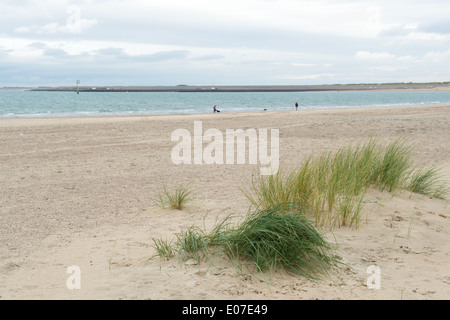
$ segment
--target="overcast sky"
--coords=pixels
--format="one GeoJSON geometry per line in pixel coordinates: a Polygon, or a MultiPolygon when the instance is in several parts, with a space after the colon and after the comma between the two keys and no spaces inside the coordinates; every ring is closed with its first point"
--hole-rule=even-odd
{"type": "Polygon", "coordinates": [[[64,0],[0,0],[0,86],[46,86],[75,85],[77,79],[84,85],[175,85],[182,84],[241,85],[312,84],[450,81],[450,4],[448,0],[391,0],[387,1],[339,0],[90,0],[75,1],[64,0]]]}

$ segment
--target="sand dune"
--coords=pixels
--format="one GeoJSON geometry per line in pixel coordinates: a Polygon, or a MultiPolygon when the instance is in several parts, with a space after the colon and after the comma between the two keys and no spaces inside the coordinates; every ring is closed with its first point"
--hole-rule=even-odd
{"type": "Polygon", "coordinates": [[[254,165],[174,165],[171,158],[172,147],[171,132],[182,127],[192,132],[195,121],[202,121],[203,129],[216,128],[223,132],[227,129],[272,128],[280,130],[280,158],[285,167],[295,166],[314,152],[332,151],[347,145],[373,136],[385,142],[401,136],[415,145],[416,161],[426,164],[438,164],[450,178],[450,106],[407,107],[222,114],[91,118],[0,119],[0,134],[2,138],[0,153],[0,229],[0,299],[448,299],[450,295],[450,201],[404,192],[392,194],[372,190],[367,197],[360,227],[356,230],[345,227],[323,231],[329,241],[337,245],[336,253],[347,266],[341,268],[335,277],[316,282],[282,271],[272,274],[239,274],[235,265],[224,259],[197,264],[192,261],[148,259],[155,254],[152,238],[172,238],[184,228],[194,225],[210,229],[218,219],[232,213],[245,215],[249,204],[237,187],[247,184],[258,167],[254,165]],[[155,207],[155,193],[163,183],[192,182],[195,200],[181,212],[155,207]],[[68,290],[67,285],[67,267],[76,265],[81,269],[81,289],[68,290]],[[381,289],[369,289],[367,268],[373,265],[380,267],[381,289]]]}

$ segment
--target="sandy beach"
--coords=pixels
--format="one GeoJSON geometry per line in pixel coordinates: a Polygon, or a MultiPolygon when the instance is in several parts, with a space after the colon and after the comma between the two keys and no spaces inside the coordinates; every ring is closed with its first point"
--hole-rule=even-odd
{"type": "Polygon", "coordinates": [[[175,165],[171,158],[171,152],[176,143],[171,141],[171,132],[181,128],[193,132],[194,121],[202,121],[203,129],[215,128],[223,132],[229,129],[280,129],[280,159],[284,167],[294,167],[311,154],[329,151],[374,137],[386,142],[401,137],[414,145],[416,162],[439,165],[446,176],[450,179],[450,105],[273,112],[121,117],[0,119],[0,267],[0,299],[270,299],[298,300],[303,299],[449,299],[450,292],[450,201],[407,192],[388,193],[371,190],[366,200],[359,229],[344,227],[322,231],[330,242],[337,246],[336,253],[348,267],[341,269],[336,277],[315,282],[281,270],[272,274],[239,274],[235,265],[226,259],[198,264],[192,261],[148,259],[155,254],[152,238],[173,239],[181,230],[194,225],[209,229],[221,218],[231,214],[245,215],[250,204],[238,187],[248,185],[258,168],[253,164],[231,165],[175,165]],[[163,183],[174,184],[192,182],[194,200],[182,211],[166,209],[155,205],[156,193],[163,183]],[[79,266],[81,273],[81,288],[72,290],[67,288],[68,266],[79,266]],[[369,276],[367,268],[374,265],[381,269],[381,289],[369,289],[366,283],[369,276]]]}

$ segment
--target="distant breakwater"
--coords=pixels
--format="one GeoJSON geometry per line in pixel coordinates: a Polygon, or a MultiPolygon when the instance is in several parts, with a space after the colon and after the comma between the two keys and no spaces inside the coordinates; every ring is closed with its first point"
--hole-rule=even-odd
{"type": "Polygon", "coordinates": [[[450,89],[449,85],[429,84],[366,84],[362,85],[325,85],[273,86],[215,86],[211,85],[197,86],[180,85],[176,86],[81,86],[78,88],[74,86],[36,88],[30,89],[33,91],[57,91],[102,92],[300,92],[323,91],[362,91],[367,90],[371,91],[386,90],[402,90],[427,89],[431,90],[439,87],[448,88],[450,89]]]}

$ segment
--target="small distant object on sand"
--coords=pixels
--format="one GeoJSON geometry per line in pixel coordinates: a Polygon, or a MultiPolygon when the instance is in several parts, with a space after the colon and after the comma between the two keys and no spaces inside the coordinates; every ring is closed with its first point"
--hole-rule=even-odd
{"type": "Polygon", "coordinates": [[[214,105],[213,110],[214,113],[219,112],[221,111],[217,109],[216,106],[217,105],[214,105]]]}

